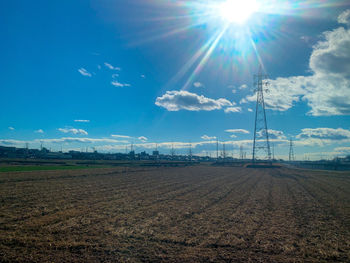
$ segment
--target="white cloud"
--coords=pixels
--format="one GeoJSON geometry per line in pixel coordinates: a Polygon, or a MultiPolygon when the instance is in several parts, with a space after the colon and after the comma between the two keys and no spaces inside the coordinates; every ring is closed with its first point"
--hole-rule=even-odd
{"type": "Polygon", "coordinates": [[[88,135],[88,134],[85,130],[81,129],[71,128],[59,128],[58,130],[63,133],[70,133],[75,134],[88,135]]]}
{"type": "Polygon", "coordinates": [[[225,132],[232,133],[248,134],[250,133],[248,130],[242,129],[229,129],[225,130],[225,132]]]}
{"type": "Polygon", "coordinates": [[[130,87],[131,85],[132,84],[124,83],[120,83],[119,81],[115,80],[114,79],[111,83],[113,86],[118,87],[130,87]]]}
{"type": "Polygon", "coordinates": [[[194,87],[199,88],[203,87],[203,84],[199,82],[194,82],[193,85],[194,87]]]}
{"type": "Polygon", "coordinates": [[[80,68],[79,70],[78,68],[78,71],[81,75],[85,76],[90,77],[93,75],[85,69],[84,68],[80,68]]]}
{"type": "Polygon", "coordinates": [[[300,141],[295,141],[296,146],[297,145],[310,146],[316,146],[314,145],[323,146],[328,144],[339,143],[349,143],[350,141],[350,130],[348,130],[340,128],[335,129],[333,128],[306,128],[301,130],[301,133],[296,136],[296,138],[300,141]]]}
{"type": "Polygon", "coordinates": [[[340,154],[350,154],[350,147],[336,147],[334,150],[334,152],[336,152],[340,154]]]}
{"type": "Polygon", "coordinates": [[[227,113],[233,113],[242,112],[242,108],[240,107],[228,107],[224,109],[224,112],[227,113]]]}
{"type": "MultiPolygon", "coordinates": [[[[270,85],[269,89],[270,92],[265,94],[265,101],[266,107],[273,110],[284,111],[288,110],[300,101],[306,101],[310,109],[309,114],[316,116],[350,115],[350,30],[343,27],[339,27],[331,31],[323,32],[323,39],[313,46],[313,50],[310,57],[309,63],[309,67],[312,74],[309,76],[293,76],[286,78],[278,78],[273,80],[269,80],[270,85]]],[[[339,21],[348,23],[350,10],[347,10],[339,16],[339,21]]],[[[255,101],[256,97],[253,95],[246,98],[249,101],[255,101]]]]}
{"type": "Polygon", "coordinates": [[[245,84],[241,85],[239,88],[240,90],[245,89],[247,89],[249,87],[245,84]]]}
{"type": "Polygon", "coordinates": [[[89,121],[91,120],[74,120],[74,122],[87,123],[91,122],[89,121]]]}
{"type": "Polygon", "coordinates": [[[212,140],[216,139],[216,136],[212,136],[204,135],[200,137],[204,140],[212,140]]]}
{"type": "Polygon", "coordinates": [[[41,129],[37,129],[39,130],[35,130],[35,133],[38,133],[43,134],[45,132],[41,129]]]}
{"type": "Polygon", "coordinates": [[[233,105],[231,102],[223,98],[217,99],[217,100],[205,97],[202,95],[198,95],[194,93],[191,93],[187,91],[168,91],[162,96],[157,98],[155,104],[158,106],[166,108],[169,111],[177,111],[181,110],[196,111],[200,111],[202,110],[207,111],[218,110],[224,107],[233,105]]]}
{"type": "Polygon", "coordinates": [[[120,71],[122,69],[119,67],[115,67],[109,63],[105,62],[104,65],[108,68],[112,70],[116,70],[120,71]]]}
{"type": "Polygon", "coordinates": [[[349,25],[350,23],[350,9],[346,10],[338,16],[338,23],[343,24],[349,25]]]}
{"type": "MultiPolygon", "coordinates": [[[[246,98],[242,98],[239,103],[240,104],[248,103],[248,102],[246,98]]],[[[253,100],[254,102],[255,99],[255,95],[253,100]]]]}
{"type": "MultiPolygon", "coordinates": [[[[270,129],[268,129],[268,131],[269,139],[276,140],[285,140],[286,138],[286,137],[283,132],[283,131],[274,130],[270,129]]],[[[264,130],[262,130],[257,133],[258,138],[259,137],[262,137],[263,133],[264,135],[264,130]]]]}
{"type": "Polygon", "coordinates": [[[139,76],[142,78],[146,78],[147,77],[143,74],[139,76]]]}
{"type": "Polygon", "coordinates": [[[10,130],[15,130],[15,128],[10,126],[10,127],[7,128],[10,130]]]}
{"type": "MultiPolygon", "coordinates": [[[[127,142],[129,141],[104,138],[84,138],[62,137],[64,138],[44,139],[38,139],[26,141],[17,140],[5,139],[0,139],[0,144],[7,145],[13,145],[22,146],[26,143],[31,143],[29,144],[34,145],[36,144],[38,147],[41,143],[48,144],[61,144],[66,143],[64,144],[81,143],[101,143],[118,144],[123,143],[125,148],[125,143],[129,143],[127,142]]],[[[123,145],[119,145],[122,146],[123,148],[123,145]]]]}
{"type": "Polygon", "coordinates": [[[144,142],[148,141],[148,138],[144,136],[140,136],[139,138],[138,136],[138,140],[139,140],[143,142],[144,142]]]}
{"type": "Polygon", "coordinates": [[[131,139],[132,137],[131,136],[123,135],[118,135],[112,134],[111,136],[115,138],[120,138],[131,139]]]}
{"type": "Polygon", "coordinates": [[[35,142],[54,143],[128,143],[128,141],[111,139],[105,138],[81,138],[63,137],[65,138],[51,139],[43,139],[33,141],[35,142]]]}
{"type": "Polygon", "coordinates": [[[254,111],[250,108],[248,108],[248,112],[252,112],[254,111]]]}
{"type": "Polygon", "coordinates": [[[312,139],[333,140],[341,140],[350,139],[350,130],[348,130],[340,128],[336,129],[330,128],[306,128],[301,130],[303,131],[295,137],[299,139],[307,139],[311,138],[312,139]]]}
{"type": "Polygon", "coordinates": [[[229,136],[232,138],[237,138],[237,136],[233,134],[229,136]]]}

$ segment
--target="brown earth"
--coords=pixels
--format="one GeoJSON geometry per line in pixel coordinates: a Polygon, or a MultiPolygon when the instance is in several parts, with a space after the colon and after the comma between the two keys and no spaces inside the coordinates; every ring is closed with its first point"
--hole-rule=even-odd
{"type": "Polygon", "coordinates": [[[193,167],[161,168],[124,168],[66,171],[44,171],[0,174],[0,262],[6,262],[350,262],[350,174],[343,172],[309,171],[283,168],[277,169],[260,169],[228,167],[193,166],[193,167]]]}

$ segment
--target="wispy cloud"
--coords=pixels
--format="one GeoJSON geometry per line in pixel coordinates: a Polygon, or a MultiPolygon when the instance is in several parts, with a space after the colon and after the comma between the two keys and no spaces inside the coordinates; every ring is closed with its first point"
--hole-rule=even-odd
{"type": "Polygon", "coordinates": [[[338,17],[338,21],[341,25],[342,24],[350,25],[350,9],[349,9],[347,10],[346,10],[339,15],[338,17]]]}
{"type": "Polygon", "coordinates": [[[11,126],[7,128],[10,130],[15,130],[15,128],[11,126]]]}
{"type": "Polygon", "coordinates": [[[333,149],[335,150],[334,151],[339,153],[341,154],[345,154],[349,155],[350,153],[350,147],[337,147],[333,149]]]}
{"type": "Polygon", "coordinates": [[[63,133],[68,133],[77,134],[84,135],[88,135],[88,132],[82,129],[70,128],[59,128],[58,130],[63,133]]]}
{"type": "Polygon", "coordinates": [[[116,80],[114,80],[110,83],[114,86],[117,87],[129,87],[132,85],[127,83],[122,83],[116,80]]]}
{"type": "Polygon", "coordinates": [[[79,70],[78,68],[78,72],[82,75],[85,76],[90,77],[93,75],[84,68],[80,68],[79,70]]]}
{"type": "Polygon", "coordinates": [[[200,88],[205,86],[200,82],[194,82],[193,85],[194,87],[199,88],[200,88]]]}
{"type": "Polygon", "coordinates": [[[115,67],[109,63],[105,62],[104,65],[108,68],[112,70],[116,70],[119,71],[122,69],[119,67],[115,67]]]}
{"type": "MultiPolygon", "coordinates": [[[[273,139],[284,140],[286,139],[286,137],[283,132],[283,131],[274,130],[272,129],[268,129],[268,131],[269,139],[273,139]]],[[[265,134],[264,130],[260,130],[257,134],[258,138],[263,136],[265,134]]]]}
{"type": "Polygon", "coordinates": [[[139,76],[142,78],[146,78],[147,77],[143,74],[139,76]]]}
{"type": "Polygon", "coordinates": [[[200,137],[204,140],[212,140],[216,139],[216,136],[212,136],[204,135],[200,137]]]}
{"type": "Polygon", "coordinates": [[[225,132],[232,133],[247,134],[251,133],[247,130],[243,129],[226,129],[225,132]]]}
{"type": "Polygon", "coordinates": [[[139,140],[143,142],[144,142],[148,141],[148,138],[144,136],[140,136],[139,138],[138,136],[138,140],[139,140]]]}
{"type": "Polygon", "coordinates": [[[191,93],[187,91],[168,91],[162,96],[157,98],[155,104],[168,110],[169,111],[177,111],[181,110],[196,111],[209,111],[222,109],[224,107],[234,105],[226,99],[222,98],[218,99],[217,100],[205,97],[202,95],[198,95],[194,93],[191,93]]]}
{"type": "Polygon", "coordinates": [[[90,120],[76,119],[78,120],[74,120],[74,122],[85,123],[89,123],[90,121],[90,120]]]}
{"type": "Polygon", "coordinates": [[[133,138],[131,136],[123,135],[118,135],[112,134],[111,136],[115,138],[120,138],[129,139],[133,138]]]}
{"type": "Polygon", "coordinates": [[[38,133],[43,134],[45,132],[41,129],[37,129],[39,130],[35,130],[35,133],[38,133]]]}
{"type": "Polygon", "coordinates": [[[224,111],[226,113],[237,113],[242,112],[242,108],[240,107],[227,107],[229,108],[225,108],[224,111]]]}

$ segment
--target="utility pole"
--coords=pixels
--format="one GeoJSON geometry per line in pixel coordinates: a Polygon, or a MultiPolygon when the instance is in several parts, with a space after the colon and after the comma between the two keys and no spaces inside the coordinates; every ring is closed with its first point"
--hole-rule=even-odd
{"type": "Polygon", "coordinates": [[[225,143],[223,143],[223,159],[224,163],[226,160],[226,156],[225,143]]]}
{"type": "Polygon", "coordinates": [[[260,66],[258,75],[254,75],[254,85],[256,88],[257,97],[256,104],[254,136],[252,161],[255,162],[259,159],[264,159],[271,162],[271,155],[266,117],[265,109],[264,96],[264,88],[266,92],[268,83],[266,79],[267,79],[267,75],[263,75],[261,66],[260,66]]]}
{"type": "Polygon", "coordinates": [[[218,139],[217,137],[216,144],[216,158],[218,162],[219,159],[219,144],[218,139]]]}
{"type": "Polygon", "coordinates": [[[175,152],[173,143],[172,142],[171,155],[172,160],[174,160],[174,158],[175,152]]]}

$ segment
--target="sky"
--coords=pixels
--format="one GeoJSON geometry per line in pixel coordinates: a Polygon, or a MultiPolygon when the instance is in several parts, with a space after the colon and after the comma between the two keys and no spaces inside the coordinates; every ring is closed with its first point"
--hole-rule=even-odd
{"type": "Polygon", "coordinates": [[[276,158],[288,158],[289,140],[293,139],[296,158],[302,160],[329,159],[350,154],[350,4],[345,1],[291,1],[269,0],[226,1],[114,0],[73,0],[28,1],[13,0],[0,2],[0,81],[1,96],[0,111],[0,145],[7,146],[38,148],[42,145],[55,151],[83,150],[105,152],[127,152],[133,143],[136,152],[145,151],[151,153],[157,145],[161,153],[168,154],[173,146],[176,154],[186,154],[191,144],[193,154],[215,156],[216,140],[225,144],[228,154],[238,158],[240,145],[250,159],[254,134],[255,107],[256,97],[253,77],[260,69],[267,77],[268,86],[264,92],[270,141],[276,158]]]}

